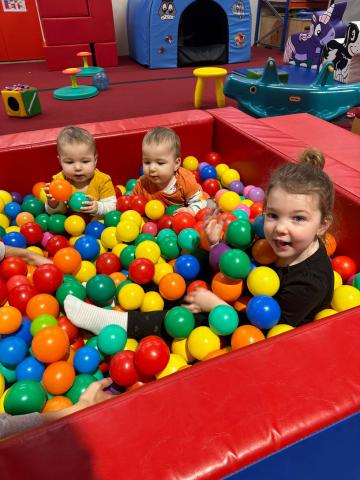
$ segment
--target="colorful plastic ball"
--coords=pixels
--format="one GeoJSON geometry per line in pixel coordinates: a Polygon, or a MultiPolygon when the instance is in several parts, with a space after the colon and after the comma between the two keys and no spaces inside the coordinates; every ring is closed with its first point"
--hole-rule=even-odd
{"type": "Polygon", "coordinates": [[[83,234],[86,225],[84,219],[78,215],[70,215],[65,221],[64,226],[65,230],[69,235],[76,236],[83,234]]]}
{"type": "MultiPolygon", "coordinates": [[[[22,322],[19,328],[14,332],[8,335],[9,336],[14,336],[22,338],[26,343],[28,346],[30,345],[32,340],[32,336],[30,331],[31,323],[32,323],[26,316],[22,317],[22,322]]],[[[7,337],[3,334],[3,338],[7,337]]]]}
{"type": "Polygon", "coordinates": [[[14,336],[10,336],[0,340],[0,363],[4,365],[7,369],[8,368],[14,369],[25,357],[27,353],[28,348],[26,342],[22,338],[14,336]]]}
{"type": "Polygon", "coordinates": [[[345,280],[346,280],[353,275],[355,275],[356,271],[356,265],[353,259],[347,256],[336,256],[331,260],[333,270],[339,273],[344,281],[345,280]]]}
{"type": "Polygon", "coordinates": [[[226,242],[233,247],[238,248],[244,249],[248,247],[252,241],[253,235],[251,225],[248,221],[239,219],[230,222],[226,230],[226,242]]]}
{"type": "Polygon", "coordinates": [[[87,373],[92,374],[96,372],[100,363],[101,359],[99,352],[96,349],[86,345],[75,352],[73,364],[76,372],[81,373],[87,373]]]}
{"type": "Polygon", "coordinates": [[[175,236],[171,235],[163,237],[159,241],[159,246],[161,253],[162,256],[167,260],[173,259],[178,257],[180,253],[180,250],[178,244],[176,234],[175,236]]]}
{"type": "Polygon", "coordinates": [[[17,216],[21,211],[21,206],[16,202],[8,202],[4,207],[4,211],[3,209],[4,214],[8,216],[11,219],[15,219],[17,216]]]}
{"type": "Polygon", "coordinates": [[[338,313],[337,311],[333,309],[328,308],[322,310],[315,315],[314,320],[319,320],[335,314],[338,313]]]}
{"type": "Polygon", "coordinates": [[[233,307],[226,305],[219,305],[211,310],[209,317],[209,325],[213,332],[219,335],[229,335],[233,333],[238,326],[239,322],[239,318],[237,312],[233,307]]]}
{"type": "Polygon", "coordinates": [[[18,203],[21,204],[23,200],[23,197],[20,192],[10,192],[11,196],[13,201],[18,203]]]}
{"type": "Polygon", "coordinates": [[[6,413],[13,415],[20,415],[35,412],[41,412],[46,402],[46,394],[44,389],[40,383],[30,380],[25,380],[14,383],[7,393],[4,402],[4,408],[6,413]]]}
{"type": "Polygon", "coordinates": [[[145,284],[149,283],[152,279],[155,273],[154,264],[152,261],[146,258],[137,258],[130,263],[129,270],[129,278],[136,283],[141,284],[145,284]]]}
{"type": "Polygon", "coordinates": [[[10,224],[10,220],[5,214],[1,213],[0,214],[0,226],[2,229],[6,229],[8,228],[10,224]]]}
{"type": "Polygon", "coordinates": [[[121,220],[119,223],[116,228],[116,237],[118,241],[119,242],[123,242],[128,243],[134,241],[139,234],[140,230],[139,225],[136,223],[132,221],[128,220],[121,220]]]}
{"type": "Polygon", "coordinates": [[[254,202],[261,202],[264,200],[265,194],[264,190],[258,187],[254,187],[250,189],[246,196],[248,196],[246,197],[254,202]]]}
{"type": "Polygon", "coordinates": [[[162,277],[159,283],[159,291],[163,298],[170,300],[176,300],[181,298],[184,294],[186,290],[186,284],[184,279],[180,274],[173,272],[175,273],[169,273],[162,277]]]}
{"type": "MultiPolygon", "coordinates": [[[[240,195],[243,193],[244,186],[242,182],[239,180],[232,180],[228,185],[228,189],[231,191],[236,193],[240,195]]],[[[225,175],[225,174],[227,171],[223,174],[225,175]]]]}
{"type": "MultiPolygon", "coordinates": [[[[23,225],[29,222],[34,222],[35,220],[34,216],[31,213],[27,212],[20,212],[16,217],[16,224],[21,227],[23,225]]],[[[47,218],[47,214],[39,214],[42,215],[46,215],[47,218]]]]}
{"type": "MultiPolygon", "coordinates": [[[[169,236],[174,238],[177,239],[177,235],[176,234],[171,228],[172,223],[171,223],[169,228],[167,227],[159,230],[158,234],[157,235],[157,242],[161,242],[159,241],[169,236]]],[[[174,218],[172,217],[171,217],[169,218],[174,218]]]]}
{"type": "MultiPolygon", "coordinates": [[[[9,384],[16,382],[16,373],[15,368],[11,368],[11,369],[4,366],[4,365],[0,363],[0,376],[1,374],[4,378],[6,383],[9,384]]],[[[1,401],[3,401],[3,397],[1,397],[0,402],[0,413],[1,411],[1,401]]],[[[8,392],[6,390],[3,395],[4,395],[8,392]]]]}
{"type": "Polygon", "coordinates": [[[234,192],[230,191],[225,191],[220,197],[218,201],[219,205],[222,210],[226,212],[230,212],[237,207],[240,203],[240,198],[238,194],[234,192]]]}
{"type": "Polygon", "coordinates": [[[52,234],[48,232],[48,235],[50,235],[50,237],[47,242],[45,246],[48,253],[50,257],[53,257],[59,249],[65,248],[69,246],[69,242],[67,238],[65,236],[61,235],[52,235],[52,234]]]}
{"type": "Polygon", "coordinates": [[[133,384],[139,380],[139,375],[136,368],[135,363],[135,355],[134,351],[127,350],[123,350],[115,354],[112,358],[110,363],[109,370],[110,376],[115,383],[124,387],[128,387],[133,384]]]}
{"type": "Polygon", "coordinates": [[[66,333],[58,326],[52,326],[41,329],[34,337],[32,343],[33,356],[43,363],[52,363],[63,359],[69,350],[69,339],[66,333]]]}
{"type": "Polygon", "coordinates": [[[106,252],[98,257],[96,261],[96,269],[97,273],[106,275],[110,275],[112,273],[117,272],[120,270],[121,266],[119,258],[113,253],[111,252],[106,252]]]}
{"type": "Polygon", "coordinates": [[[206,165],[201,169],[200,174],[201,180],[204,181],[211,178],[212,179],[216,179],[217,177],[217,173],[215,167],[214,167],[210,165],[206,165]]]}
{"type": "Polygon", "coordinates": [[[49,188],[49,192],[55,200],[63,202],[69,200],[70,197],[72,193],[72,185],[67,180],[63,179],[55,179],[50,183],[49,188]]]}
{"type": "Polygon", "coordinates": [[[135,258],[136,247],[134,245],[130,245],[125,248],[122,251],[120,255],[120,261],[123,268],[128,268],[131,263],[135,258]]]}
{"type": "Polygon", "coordinates": [[[338,272],[334,271],[333,270],[334,278],[334,290],[343,284],[343,280],[341,276],[338,272]]]}
{"type": "Polygon", "coordinates": [[[238,171],[234,169],[230,168],[224,171],[220,178],[221,182],[221,183],[224,187],[228,188],[231,183],[235,181],[240,181],[240,175],[238,171]]]}
{"type": "Polygon", "coordinates": [[[157,263],[160,257],[161,251],[159,246],[155,241],[151,240],[144,240],[136,246],[135,255],[136,258],[145,258],[149,260],[153,263],[157,263]]]}
{"type": "Polygon", "coordinates": [[[41,226],[37,223],[31,222],[30,222],[23,224],[20,228],[20,232],[25,238],[28,245],[33,245],[40,242],[42,239],[44,232],[41,226]]]}
{"type": "Polygon", "coordinates": [[[215,179],[217,178],[208,178],[202,183],[202,187],[205,192],[211,197],[214,197],[216,193],[220,190],[220,184],[218,180],[215,179]]]}
{"type": "Polygon", "coordinates": [[[226,276],[234,279],[238,279],[245,278],[251,270],[251,263],[249,258],[247,254],[241,250],[237,249],[226,250],[220,257],[219,264],[220,271],[226,276]]]}
{"type": "Polygon", "coordinates": [[[76,240],[74,247],[80,254],[82,260],[94,260],[98,255],[100,251],[100,246],[95,237],[88,235],[84,235],[76,240]]]}
{"type": "Polygon", "coordinates": [[[28,356],[21,362],[16,366],[16,381],[28,380],[32,380],[38,382],[42,381],[43,374],[45,370],[45,366],[35,358],[31,356],[28,356]]]}
{"type": "Polygon", "coordinates": [[[6,233],[2,238],[3,242],[5,245],[17,248],[25,248],[27,244],[25,236],[19,232],[9,232],[11,233],[6,233]]]}
{"type": "Polygon", "coordinates": [[[72,193],[69,199],[68,204],[71,209],[72,210],[76,212],[80,212],[82,207],[83,203],[88,201],[88,199],[85,193],[81,192],[76,192],[72,193]]]}
{"type": "Polygon", "coordinates": [[[180,306],[177,306],[170,309],[167,313],[164,320],[164,326],[168,334],[172,337],[178,339],[186,338],[191,332],[195,327],[195,322],[194,315],[190,311],[185,308],[180,306]]]}
{"type": "Polygon", "coordinates": [[[116,235],[117,229],[117,227],[106,227],[101,234],[101,242],[105,249],[111,249],[113,248],[118,244],[118,240],[116,235]]]}
{"type": "Polygon", "coordinates": [[[232,351],[246,346],[251,345],[257,342],[265,339],[263,332],[258,328],[252,325],[242,325],[236,329],[232,335],[231,340],[231,345],[232,351]]]}
{"type": "Polygon", "coordinates": [[[172,227],[176,234],[178,234],[183,230],[187,228],[194,228],[196,222],[194,217],[191,213],[184,211],[186,212],[180,212],[175,214],[172,219],[172,227]]]}
{"type": "Polygon", "coordinates": [[[158,229],[157,225],[155,222],[149,221],[142,226],[141,232],[151,234],[152,236],[156,236],[158,229]]]}
{"type": "Polygon", "coordinates": [[[129,210],[128,210],[121,215],[121,221],[128,221],[133,222],[136,224],[140,227],[142,223],[142,218],[140,214],[136,211],[131,209],[129,210]]]}
{"type": "Polygon", "coordinates": [[[352,286],[348,285],[342,285],[335,290],[333,296],[331,303],[331,307],[338,312],[344,311],[358,306],[360,305],[360,291],[356,288],[352,286]]]}
{"type": "Polygon", "coordinates": [[[220,340],[219,336],[214,333],[209,327],[201,326],[194,329],[189,335],[187,344],[190,354],[195,358],[199,360],[203,360],[208,354],[216,350],[220,350],[220,340]]]}
{"type": "Polygon", "coordinates": [[[184,249],[191,252],[195,250],[198,246],[200,241],[200,236],[199,234],[195,229],[191,228],[186,228],[179,233],[178,238],[178,243],[181,249],[184,249]]]}
{"type": "Polygon", "coordinates": [[[208,152],[205,156],[204,160],[211,165],[216,167],[220,162],[221,164],[222,159],[219,153],[212,151],[213,152],[208,152]]]}
{"type": "Polygon", "coordinates": [[[140,308],[143,302],[144,298],[144,292],[143,288],[139,285],[132,283],[126,285],[121,288],[118,294],[118,300],[121,307],[126,310],[135,310],[140,308]]]}
{"type": "Polygon", "coordinates": [[[89,386],[91,384],[97,380],[93,375],[87,374],[80,374],[76,376],[72,386],[67,392],[66,395],[72,402],[74,405],[78,402],[81,396],[89,386]]]}
{"type": "Polygon", "coordinates": [[[188,156],[183,159],[182,166],[187,169],[191,171],[193,171],[197,170],[199,163],[197,158],[193,156],[188,156]]]}
{"type": "Polygon", "coordinates": [[[20,328],[22,321],[22,316],[20,311],[16,308],[12,306],[5,306],[0,308],[0,335],[9,334],[14,332],[20,328]]]}
{"type": "Polygon", "coordinates": [[[145,293],[142,304],[140,310],[143,312],[160,311],[164,309],[164,301],[158,292],[152,291],[150,291],[145,293]]]}
{"type": "Polygon", "coordinates": [[[141,214],[139,215],[145,215],[145,208],[147,201],[146,197],[142,195],[132,195],[131,198],[131,208],[139,213],[141,214]]]}
{"type": "Polygon", "coordinates": [[[177,354],[171,353],[169,359],[169,360],[166,366],[160,373],[156,374],[156,379],[160,379],[177,372],[182,369],[189,366],[185,360],[181,355],[177,354]]]}
{"type": "Polygon", "coordinates": [[[246,312],[247,317],[251,324],[261,329],[270,329],[279,322],[281,315],[281,311],[278,302],[273,298],[269,296],[265,295],[258,295],[252,298],[251,298],[247,305],[246,312]]]}
{"type": "Polygon", "coordinates": [[[186,363],[190,363],[194,361],[195,359],[191,354],[189,351],[187,344],[187,338],[179,339],[175,338],[172,342],[171,347],[171,353],[179,355],[184,359],[186,363]]]}
{"type": "Polygon", "coordinates": [[[79,269],[82,260],[81,255],[75,248],[71,247],[66,247],[57,251],[54,256],[53,259],[54,264],[65,274],[71,274],[75,272],[79,269]]]}
{"type": "Polygon", "coordinates": [[[352,282],[352,286],[353,286],[359,290],[360,290],[360,273],[358,273],[353,277],[352,282]]]}
{"type": "Polygon", "coordinates": [[[175,272],[182,276],[186,280],[192,280],[198,276],[200,269],[200,265],[199,261],[196,257],[192,255],[187,254],[183,255],[176,259],[174,267],[175,272]]]}
{"type": "Polygon", "coordinates": [[[324,242],[328,256],[333,256],[337,247],[337,243],[335,238],[331,233],[327,232],[326,231],[325,238],[325,242],[324,242]]]}
{"type": "Polygon", "coordinates": [[[37,267],[33,275],[33,283],[34,285],[40,293],[54,293],[61,284],[63,280],[63,274],[61,270],[57,266],[53,264],[45,264],[37,267]]]}
{"type": "Polygon", "coordinates": [[[67,218],[65,215],[56,213],[51,215],[50,215],[48,219],[48,230],[53,233],[56,234],[63,234],[65,231],[65,222],[67,218]]]}
{"type": "Polygon", "coordinates": [[[173,273],[173,267],[169,264],[165,262],[161,262],[163,263],[157,263],[155,266],[154,274],[153,279],[154,283],[159,284],[160,280],[166,275],[169,273],[173,273]]]}
{"type": "Polygon", "coordinates": [[[210,250],[209,259],[209,263],[212,268],[215,272],[219,270],[219,260],[221,256],[225,251],[230,250],[230,247],[224,243],[221,242],[216,245],[210,250]]]}
{"type": "Polygon", "coordinates": [[[101,330],[97,338],[97,345],[100,351],[101,352],[106,355],[113,355],[124,349],[127,339],[127,334],[124,328],[118,325],[108,325],[101,330]]]}
{"type": "Polygon", "coordinates": [[[90,235],[100,240],[101,234],[106,227],[105,227],[104,223],[103,223],[99,221],[93,220],[86,225],[85,229],[85,233],[86,235],[90,235]]]}
{"type": "Polygon", "coordinates": [[[268,267],[264,266],[260,266],[253,269],[249,274],[247,278],[247,286],[252,295],[261,295],[274,296],[279,289],[280,285],[280,281],[279,277],[276,272],[272,269],[268,267]]]}
{"type": "Polygon", "coordinates": [[[54,317],[57,317],[59,312],[59,305],[56,299],[51,295],[45,293],[41,293],[35,295],[30,298],[26,306],[26,313],[27,317],[31,320],[35,319],[38,316],[44,313],[50,314],[54,317]]]}
{"type": "Polygon", "coordinates": [[[69,294],[81,300],[85,300],[86,296],[86,290],[84,286],[78,282],[63,282],[59,287],[56,292],[56,299],[63,308],[65,299],[69,294]]]}
{"type": "Polygon", "coordinates": [[[106,275],[101,274],[97,274],[88,281],[86,285],[86,292],[88,297],[92,301],[97,305],[103,306],[111,303],[114,297],[116,289],[115,285],[112,279],[106,275]]]}
{"type": "Polygon", "coordinates": [[[132,208],[132,198],[129,196],[121,195],[117,200],[116,207],[120,212],[124,212],[127,210],[132,208]]]}
{"type": "Polygon", "coordinates": [[[8,299],[9,304],[14,307],[18,309],[22,314],[26,313],[27,304],[32,297],[38,293],[37,289],[32,285],[27,285],[23,284],[25,285],[20,285],[14,288],[9,292],[8,299]]]}
{"type": "MultiPolygon", "coordinates": [[[[6,296],[7,296],[8,291],[10,291],[14,288],[20,285],[27,285],[31,284],[27,276],[23,275],[14,275],[8,280],[7,281],[5,285],[7,287],[6,296]]],[[[5,284],[4,280],[0,279],[4,282],[5,284]]]]}
{"type": "Polygon", "coordinates": [[[56,318],[51,315],[45,313],[40,315],[33,320],[31,324],[30,331],[33,337],[34,336],[35,336],[37,332],[44,328],[51,326],[58,326],[56,318]]]}
{"type": "Polygon", "coordinates": [[[269,330],[266,336],[266,338],[270,338],[286,332],[290,331],[294,329],[295,328],[287,324],[277,324],[269,330]]]}
{"type": "Polygon", "coordinates": [[[136,367],[141,374],[147,376],[152,376],[161,372],[167,365],[170,355],[169,348],[163,339],[157,336],[147,336],[140,341],[135,352],[135,363],[136,367]]]}
{"type": "Polygon", "coordinates": [[[93,75],[92,78],[92,85],[95,87],[100,91],[104,91],[108,89],[110,84],[109,78],[107,74],[103,71],[102,72],[98,72],[93,75]]]}
{"type": "Polygon", "coordinates": [[[146,203],[145,209],[145,213],[148,218],[152,220],[157,220],[161,218],[164,215],[165,211],[165,207],[161,201],[157,200],[151,200],[146,203]]]}
{"type": "Polygon", "coordinates": [[[28,212],[32,214],[35,217],[40,214],[44,212],[44,205],[42,201],[35,197],[24,200],[22,204],[22,209],[24,212],[28,212]]]}
{"type": "Polygon", "coordinates": [[[58,410],[62,410],[69,407],[73,405],[72,401],[68,398],[64,396],[58,395],[48,399],[42,411],[42,413],[58,411],[58,410]]]}
{"type": "MultiPolygon", "coordinates": [[[[165,229],[166,230],[167,230],[171,229],[172,225],[172,215],[168,214],[164,214],[157,222],[158,234],[158,238],[159,236],[161,231],[165,229]]],[[[170,230],[174,233],[176,233],[172,231],[173,230],[170,230]]]]}
{"type": "MultiPolygon", "coordinates": [[[[46,389],[50,394],[55,395],[59,395],[64,393],[68,391],[72,386],[74,382],[75,378],[75,371],[73,366],[68,363],[64,361],[57,361],[46,367],[43,377],[43,384],[46,389]]],[[[79,351],[83,350],[81,349],[75,353],[75,358],[79,351]]],[[[85,348],[91,348],[87,347],[82,347],[85,348]]]]}

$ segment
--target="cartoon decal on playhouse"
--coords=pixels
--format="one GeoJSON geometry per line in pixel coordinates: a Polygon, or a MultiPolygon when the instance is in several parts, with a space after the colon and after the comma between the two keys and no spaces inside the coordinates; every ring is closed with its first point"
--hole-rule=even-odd
{"type": "Polygon", "coordinates": [[[176,9],[173,0],[164,0],[163,2],[162,0],[159,10],[159,15],[162,21],[163,20],[172,20],[175,18],[176,14],[176,9]]]}

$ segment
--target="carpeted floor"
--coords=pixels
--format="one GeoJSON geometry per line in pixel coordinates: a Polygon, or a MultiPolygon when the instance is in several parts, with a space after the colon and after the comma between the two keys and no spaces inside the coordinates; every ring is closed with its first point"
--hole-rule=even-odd
{"type": "MultiPolygon", "coordinates": [[[[193,108],[193,100],[195,80],[192,74],[193,67],[151,70],[138,64],[127,57],[119,57],[119,66],[106,69],[111,84],[108,90],[91,99],[78,101],[61,101],[53,99],[53,90],[62,86],[69,85],[69,79],[59,72],[48,72],[45,62],[39,62],[0,64],[0,88],[16,83],[27,84],[38,88],[43,114],[28,118],[10,117],[6,115],[4,108],[0,108],[0,134],[5,134],[75,124],[135,117],[189,109],[193,108]]],[[[274,57],[278,64],[282,64],[282,54],[277,50],[270,50],[265,48],[253,47],[251,62],[223,65],[230,71],[234,69],[253,66],[262,67],[269,56],[274,57]]],[[[215,104],[214,87],[212,82],[208,82],[205,89],[204,100],[204,108],[213,108],[215,104]]],[[[78,83],[90,84],[92,79],[86,78],[81,78],[78,83]]],[[[237,106],[235,102],[227,98],[227,105],[237,106]]]]}

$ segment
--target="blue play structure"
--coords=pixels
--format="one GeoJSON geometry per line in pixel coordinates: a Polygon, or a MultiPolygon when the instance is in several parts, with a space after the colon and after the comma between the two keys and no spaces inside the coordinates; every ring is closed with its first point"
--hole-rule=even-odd
{"type": "Polygon", "coordinates": [[[127,2],[127,25],[129,45],[129,54],[136,61],[151,68],[174,68],[183,66],[231,63],[246,61],[250,60],[251,44],[251,12],[249,0],[132,0],[127,2]]]}

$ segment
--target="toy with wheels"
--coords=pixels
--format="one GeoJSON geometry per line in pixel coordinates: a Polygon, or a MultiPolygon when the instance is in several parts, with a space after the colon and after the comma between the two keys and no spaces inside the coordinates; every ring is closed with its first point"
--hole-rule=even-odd
{"type": "Polygon", "coordinates": [[[90,98],[98,95],[98,91],[96,87],[87,85],[78,85],[76,75],[82,71],[78,68],[66,68],[62,73],[66,75],[70,75],[71,79],[71,86],[66,87],[62,87],[54,91],[54,98],[61,100],[77,100],[90,98]]]}

